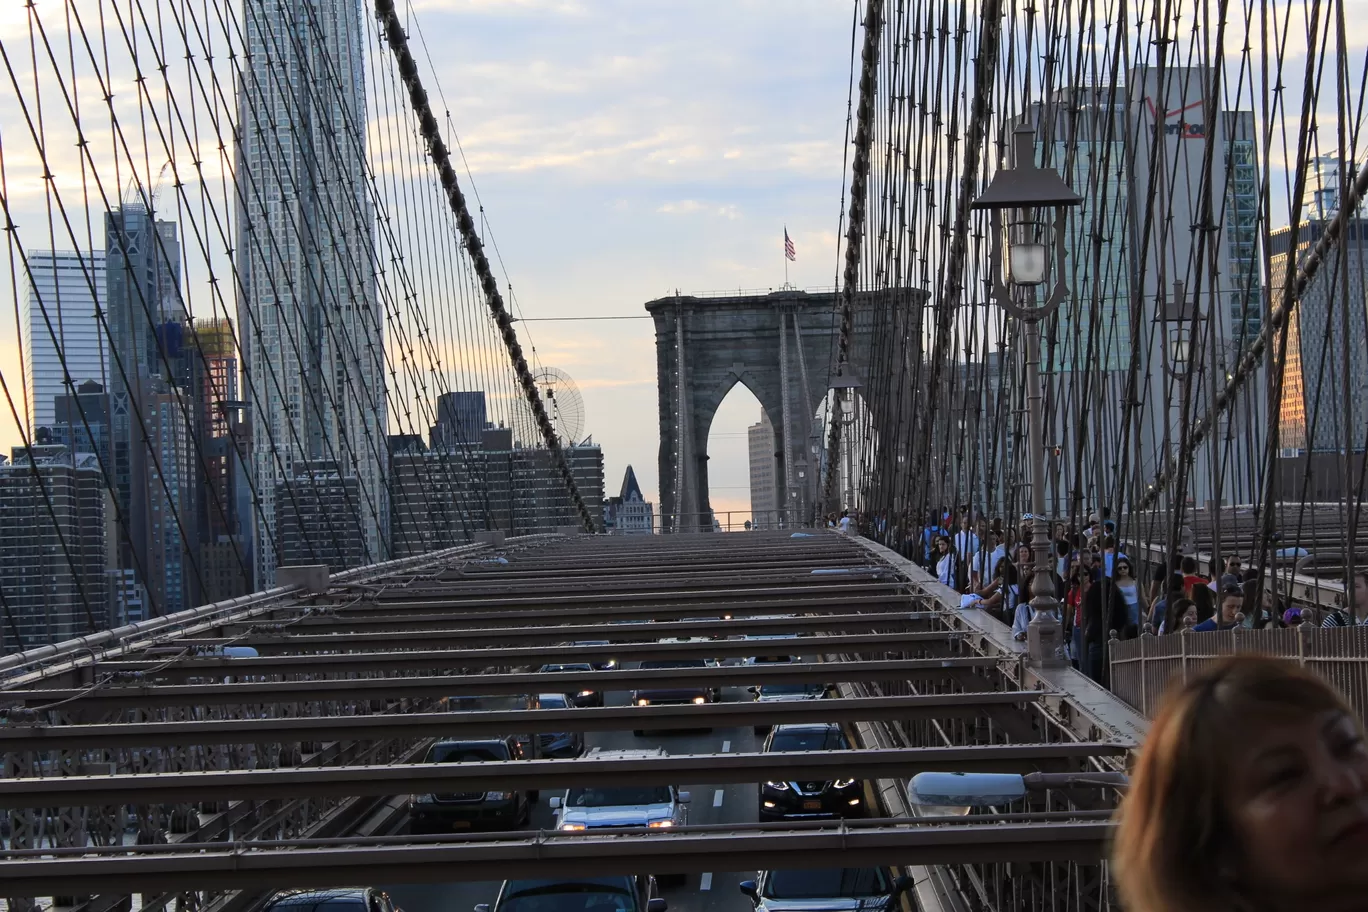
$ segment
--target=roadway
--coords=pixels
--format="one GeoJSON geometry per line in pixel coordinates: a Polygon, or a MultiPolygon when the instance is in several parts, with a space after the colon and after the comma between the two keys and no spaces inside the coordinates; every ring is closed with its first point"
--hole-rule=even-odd
{"type": "MultiPolygon", "coordinates": [[[[764,739],[747,728],[714,729],[710,732],[649,733],[644,737],[635,737],[630,731],[586,733],[586,749],[601,747],[606,750],[659,747],[671,754],[692,754],[758,751],[764,739]]],[[[716,872],[690,875],[684,885],[662,884],[659,893],[667,899],[671,912],[750,912],[752,903],[738,891],[739,882],[754,878],[755,871],[716,872]]],[[[501,882],[483,882],[430,885],[383,885],[402,912],[471,912],[476,903],[494,903],[501,882]]],[[[680,789],[691,793],[687,820],[692,824],[749,823],[758,820],[758,786],[754,783],[731,784],[726,786],[679,784],[680,789]]],[[[533,813],[531,828],[552,829],[554,815],[547,800],[556,792],[543,791],[533,813]]],[[[750,700],[751,696],[743,687],[723,688],[721,696],[724,702],[750,700]]],[[[604,696],[606,705],[627,705],[627,692],[609,692],[604,696]]],[[[726,664],[739,664],[735,659],[726,664]]]]}

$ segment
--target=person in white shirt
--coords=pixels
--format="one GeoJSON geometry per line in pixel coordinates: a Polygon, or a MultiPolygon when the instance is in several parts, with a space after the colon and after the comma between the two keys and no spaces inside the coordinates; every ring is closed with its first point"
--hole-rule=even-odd
{"type": "Polygon", "coordinates": [[[845,534],[849,534],[851,529],[851,520],[848,514],[848,511],[842,510],[838,524],[839,531],[845,534]]]}
{"type": "Polygon", "coordinates": [[[1002,532],[992,532],[991,537],[994,546],[991,551],[982,546],[974,552],[970,566],[970,589],[976,591],[984,587],[987,583],[995,578],[998,563],[1006,556],[1006,548],[1002,541],[1002,532]]]}
{"type": "Polygon", "coordinates": [[[941,536],[936,539],[934,554],[936,561],[936,575],[939,582],[952,588],[956,588],[957,560],[949,538],[941,536]]]}
{"type": "Polygon", "coordinates": [[[959,532],[955,532],[955,555],[963,562],[967,562],[978,548],[979,541],[973,530],[969,517],[964,517],[959,523],[959,532]]]}

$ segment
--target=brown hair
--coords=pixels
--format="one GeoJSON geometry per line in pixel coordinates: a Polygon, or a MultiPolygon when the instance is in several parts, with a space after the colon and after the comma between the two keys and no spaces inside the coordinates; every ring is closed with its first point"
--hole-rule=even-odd
{"type": "Polygon", "coordinates": [[[1337,710],[1358,719],[1342,697],[1324,681],[1287,660],[1240,655],[1219,662],[1168,695],[1151,726],[1119,815],[1119,825],[1114,851],[1115,874],[1125,908],[1131,912],[1205,912],[1256,906],[1241,891],[1238,837],[1232,826],[1225,791],[1229,770],[1239,763],[1240,732],[1254,721],[1275,723],[1304,720],[1308,714],[1337,710]]]}

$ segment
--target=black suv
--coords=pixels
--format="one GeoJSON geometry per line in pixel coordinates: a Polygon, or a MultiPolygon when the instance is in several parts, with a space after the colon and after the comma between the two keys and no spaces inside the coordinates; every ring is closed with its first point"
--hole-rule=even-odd
{"type": "MultiPolygon", "coordinates": [[[[410,799],[411,832],[418,834],[486,827],[512,829],[529,823],[532,802],[536,800],[537,792],[494,791],[412,795],[410,799]]],[[[425,763],[480,763],[516,761],[524,759],[525,753],[515,736],[501,738],[437,742],[431,746],[425,758],[425,763]]]]}
{"type": "Polygon", "coordinates": [[[317,890],[292,890],[275,894],[263,908],[263,912],[396,912],[396,908],[388,895],[382,891],[372,888],[340,888],[317,890]]]}
{"type": "MultiPolygon", "coordinates": [[[[865,802],[862,780],[847,778],[822,781],[770,781],[763,784],[760,790],[759,816],[762,821],[801,818],[855,817],[865,815],[865,802]]],[[[774,752],[849,750],[850,746],[839,725],[834,723],[803,723],[777,725],[765,741],[762,752],[774,752]]]]}
{"type": "Polygon", "coordinates": [[[483,903],[474,906],[475,912],[666,912],[667,906],[665,899],[655,897],[655,885],[653,877],[638,875],[572,878],[553,880],[527,880],[505,881],[493,906],[483,903]]]}

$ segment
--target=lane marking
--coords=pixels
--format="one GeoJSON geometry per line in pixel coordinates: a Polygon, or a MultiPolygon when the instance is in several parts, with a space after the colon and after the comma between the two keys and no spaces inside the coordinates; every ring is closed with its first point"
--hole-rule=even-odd
{"type": "Polygon", "coordinates": [[[725,791],[724,789],[716,789],[714,795],[712,807],[716,808],[720,808],[723,803],[725,791]]]}
{"type": "Polygon", "coordinates": [[[722,752],[729,752],[731,747],[731,740],[724,740],[721,747],[722,752]]]}
{"type": "Polygon", "coordinates": [[[700,891],[708,891],[711,889],[713,876],[712,872],[702,873],[699,887],[700,891]]]}

